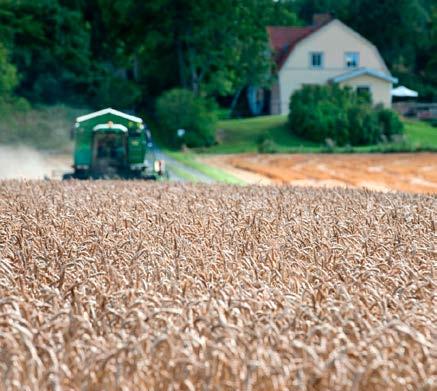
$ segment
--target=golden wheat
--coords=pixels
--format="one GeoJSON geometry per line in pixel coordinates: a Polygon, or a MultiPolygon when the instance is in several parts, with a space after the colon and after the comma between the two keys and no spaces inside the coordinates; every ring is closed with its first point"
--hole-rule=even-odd
{"type": "Polygon", "coordinates": [[[431,196],[338,189],[331,190],[284,187],[247,187],[158,184],[131,182],[32,182],[0,181],[0,385],[1,389],[34,390],[41,389],[64,390],[266,390],[433,389],[436,385],[436,261],[435,242],[437,199],[431,196]]]}

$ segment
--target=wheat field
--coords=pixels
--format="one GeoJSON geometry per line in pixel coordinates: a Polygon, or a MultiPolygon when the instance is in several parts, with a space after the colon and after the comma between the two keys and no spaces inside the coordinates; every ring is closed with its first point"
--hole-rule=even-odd
{"type": "Polygon", "coordinates": [[[247,186],[160,184],[134,182],[110,182],[0,181],[0,390],[260,390],[432,390],[437,386],[436,243],[437,200],[436,196],[372,192],[364,190],[247,186]]]}

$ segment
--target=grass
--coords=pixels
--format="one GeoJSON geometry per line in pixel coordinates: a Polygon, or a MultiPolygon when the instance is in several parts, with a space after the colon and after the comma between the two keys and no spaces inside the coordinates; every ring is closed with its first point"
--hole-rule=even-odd
{"type": "Polygon", "coordinates": [[[204,152],[213,153],[229,153],[252,152],[257,152],[258,148],[257,141],[261,136],[265,136],[273,141],[279,152],[284,152],[288,151],[292,148],[297,149],[318,149],[318,144],[300,138],[289,133],[286,126],[287,116],[264,116],[248,119],[226,120],[220,121],[218,125],[218,137],[222,139],[220,144],[210,147],[204,152]]]}
{"type": "Polygon", "coordinates": [[[194,175],[193,175],[189,172],[181,169],[176,165],[170,164],[172,163],[167,163],[168,170],[175,174],[178,177],[183,179],[183,180],[195,183],[199,182],[199,179],[194,175]]]}
{"type": "Polygon", "coordinates": [[[410,120],[404,120],[405,128],[405,133],[408,139],[414,144],[419,144],[423,146],[429,146],[437,149],[437,127],[434,127],[427,122],[410,120]]]}
{"type": "Polygon", "coordinates": [[[206,149],[199,149],[197,152],[219,154],[244,153],[253,153],[258,152],[258,140],[262,136],[270,140],[275,152],[284,153],[325,153],[329,152],[346,153],[354,152],[361,153],[411,152],[424,151],[437,151],[437,129],[427,123],[411,120],[405,120],[405,128],[406,140],[401,142],[355,147],[344,147],[328,148],[323,145],[308,141],[291,134],[287,127],[287,116],[264,116],[255,118],[231,120],[223,120],[219,122],[217,133],[221,143],[206,149]]]}
{"type": "MultiPolygon", "coordinates": [[[[214,180],[218,182],[230,184],[245,184],[245,182],[221,169],[214,167],[208,165],[197,160],[196,159],[196,154],[184,152],[166,151],[169,156],[185,165],[194,169],[209,177],[214,180]]],[[[176,171],[175,173],[179,175],[176,171]]],[[[183,178],[186,179],[190,178],[183,178]]]]}

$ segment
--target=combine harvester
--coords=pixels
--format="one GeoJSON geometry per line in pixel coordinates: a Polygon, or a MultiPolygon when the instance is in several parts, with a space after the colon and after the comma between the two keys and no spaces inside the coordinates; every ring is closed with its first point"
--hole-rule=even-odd
{"type": "Polygon", "coordinates": [[[107,109],[88,114],[77,118],[72,134],[74,141],[74,172],[64,174],[62,179],[109,179],[113,178],[128,179],[158,179],[163,177],[165,173],[164,161],[156,160],[150,132],[144,124],[142,119],[107,107],[107,109]]]}

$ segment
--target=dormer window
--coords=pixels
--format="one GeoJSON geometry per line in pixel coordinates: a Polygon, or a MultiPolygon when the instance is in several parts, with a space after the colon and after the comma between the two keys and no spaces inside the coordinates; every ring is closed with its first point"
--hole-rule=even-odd
{"type": "Polygon", "coordinates": [[[357,52],[346,52],[345,55],[345,64],[346,68],[355,68],[359,67],[359,53],[357,52]]]}
{"type": "Polygon", "coordinates": [[[323,68],[324,64],[323,52],[311,52],[310,55],[310,68],[323,68]]]}

